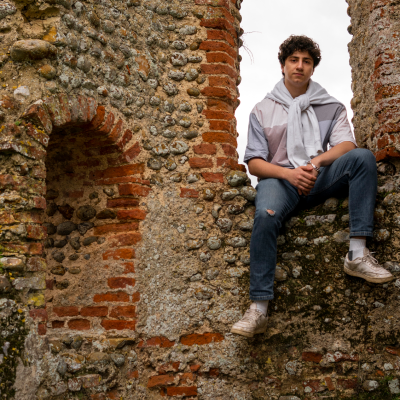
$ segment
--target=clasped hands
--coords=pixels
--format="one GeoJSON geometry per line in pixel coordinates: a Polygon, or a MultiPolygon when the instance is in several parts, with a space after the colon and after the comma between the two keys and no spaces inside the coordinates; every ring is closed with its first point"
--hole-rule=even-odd
{"type": "Polygon", "coordinates": [[[310,192],[314,186],[318,175],[317,171],[313,169],[312,165],[308,165],[304,166],[301,166],[297,168],[288,170],[288,175],[287,180],[294,186],[298,189],[298,194],[307,196],[310,192]]]}

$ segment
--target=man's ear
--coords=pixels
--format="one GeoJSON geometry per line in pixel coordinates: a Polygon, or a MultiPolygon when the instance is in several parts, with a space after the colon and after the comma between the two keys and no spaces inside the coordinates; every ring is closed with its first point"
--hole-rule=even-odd
{"type": "Polygon", "coordinates": [[[281,68],[282,75],[285,76],[284,69],[284,65],[280,64],[281,68]]]}

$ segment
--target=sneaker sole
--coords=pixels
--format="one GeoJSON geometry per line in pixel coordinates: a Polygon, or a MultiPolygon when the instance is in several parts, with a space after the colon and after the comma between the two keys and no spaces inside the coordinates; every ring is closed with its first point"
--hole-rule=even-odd
{"type": "Polygon", "coordinates": [[[251,338],[256,334],[261,334],[266,332],[267,328],[266,327],[264,328],[259,330],[251,333],[243,330],[231,328],[231,333],[239,334],[240,335],[251,338]]]}
{"type": "Polygon", "coordinates": [[[344,266],[344,270],[347,274],[352,276],[361,278],[369,282],[374,283],[384,283],[392,281],[394,278],[393,276],[385,278],[376,278],[370,277],[364,274],[357,272],[353,271],[349,269],[344,266]]]}

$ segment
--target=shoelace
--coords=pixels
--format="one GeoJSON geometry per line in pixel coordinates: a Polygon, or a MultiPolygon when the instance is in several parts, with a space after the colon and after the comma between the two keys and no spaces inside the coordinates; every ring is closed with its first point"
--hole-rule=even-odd
{"type": "Polygon", "coordinates": [[[370,252],[368,255],[364,256],[363,255],[362,261],[366,262],[369,265],[374,268],[378,268],[379,267],[379,263],[378,262],[371,254],[373,254],[376,252],[370,252]]]}
{"type": "Polygon", "coordinates": [[[261,315],[263,315],[259,310],[253,309],[249,309],[251,310],[247,310],[242,320],[242,321],[251,322],[255,322],[259,319],[261,315]]]}

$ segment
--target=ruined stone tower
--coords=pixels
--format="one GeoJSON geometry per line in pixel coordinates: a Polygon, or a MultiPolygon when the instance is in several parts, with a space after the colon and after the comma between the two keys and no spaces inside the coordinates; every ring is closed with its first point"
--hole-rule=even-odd
{"type": "MultiPolygon", "coordinates": [[[[272,303],[268,333],[250,340],[228,333],[248,305],[249,246],[256,193],[237,158],[235,110],[239,103],[237,86],[240,82],[240,0],[9,0],[0,2],[0,212],[1,227],[0,266],[0,398],[24,400],[45,399],[150,399],[173,398],[216,400],[343,398],[361,399],[371,391],[381,399],[393,399],[400,393],[399,292],[400,280],[379,287],[343,275],[342,266],[348,238],[347,199],[331,199],[322,206],[289,220],[279,239],[279,263],[276,276],[276,300],[272,303]]],[[[399,0],[348,0],[353,38],[349,48],[353,72],[354,122],[358,144],[375,152],[380,176],[379,197],[376,212],[376,237],[371,245],[395,275],[400,273],[400,247],[399,142],[399,0]]]]}

